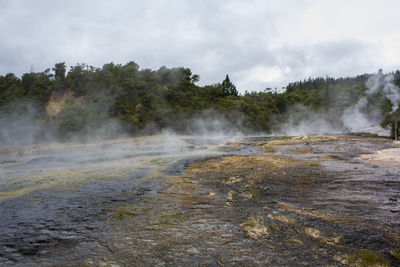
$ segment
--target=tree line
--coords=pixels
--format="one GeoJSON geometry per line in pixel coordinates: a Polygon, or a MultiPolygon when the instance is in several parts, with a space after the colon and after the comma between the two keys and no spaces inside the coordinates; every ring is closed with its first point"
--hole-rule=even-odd
{"type": "MultiPolygon", "coordinates": [[[[295,105],[303,105],[316,112],[341,112],[366,94],[367,89],[366,82],[371,74],[360,75],[355,77],[341,78],[321,77],[289,83],[283,93],[274,92],[268,88],[259,92],[246,92],[240,95],[228,75],[221,82],[204,86],[197,86],[200,77],[188,68],[172,68],[162,67],[157,70],[141,69],[138,64],[132,61],[124,65],[109,63],[97,68],[83,64],[67,67],[63,62],[55,64],[54,68],[39,72],[24,73],[20,78],[11,73],[0,76],[0,117],[13,112],[24,114],[29,106],[35,109],[35,119],[45,125],[47,130],[52,130],[59,139],[65,140],[74,135],[84,136],[100,129],[106,137],[114,137],[116,133],[110,132],[108,125],[115,123],[124,131],[132,135],[140,134],[145,129],[158,130],[168,128],[184,133],[187,128],[187,119],[202,115],[209,109],[221,115],[234,126],[247,133],[261,132],[270,133],[277,130],[290,117],[290,108],[295,105]],[[49,113],[50,103],[61,106],[55,112],[49,113]],[[67,92],[71,97],[65,99],[67,92]]],[[[374,95],[370,103],[388,117],[392,108],[391,102],[382,95],[374,95]]],[[[393,73],[395,84],[400,85],[400,71],[393,73]]],[[[384,120],[383,124],[388,124],[389,120],[384,120]]]]}

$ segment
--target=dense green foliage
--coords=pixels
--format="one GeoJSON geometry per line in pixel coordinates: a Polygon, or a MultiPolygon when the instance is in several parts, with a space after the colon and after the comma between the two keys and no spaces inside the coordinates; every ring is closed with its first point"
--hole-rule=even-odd
{"type": "MultiPolygon", "coordinates": [[[[378,110],[387,116],[392,110],[392,104],[382,94],[366,95],[366,82],[371,75],[361,75],[356,77],[335,79],[331,77],[310,79],[289,84],[283,93],[273,92],[269,89],[259,92],[246,92],[241,96],[228,76],[220,83],[204,86],[195,85],[201,77],[187,68],[171,68],[162,67],[158,70],[142,69],[134,61],[123,65],[109,63],[100,68],[96,68],[83,64],[78,64],[67,69],[65,63],[57,63],[52,70],[48,69],[43,72],[23,74],[21,79],[10,73],[0,77],[0,117],[28,105],[34,107],[37,112],[34,119],[47,125],[46,131],[54,131],[58,138],[67,139],[75,135],[85,136],[95,132],[107,137],[114,137],[121,129],[113,127],[122,124],[122,129],[132,135],[139,134],[144,130],[153,131],[168,128],[184,133],[188,128],[188,119],[211,116],[218,114],[233,125],[245,132],[270,132],[278,129],[287,119],[292,108],[297,105],[302,105],[316,112],[328,112],[340,114],[348,107],[354,104],[363,96],[369,97],[368,108],[378,110]],[[53,115],[45,111],[49,102],[61,99],[67,92],[74,97],[65,101],[59,111],[53,115]]],[[[400,86],[400,71],[393,73],[395,83],[400,86]]]]}

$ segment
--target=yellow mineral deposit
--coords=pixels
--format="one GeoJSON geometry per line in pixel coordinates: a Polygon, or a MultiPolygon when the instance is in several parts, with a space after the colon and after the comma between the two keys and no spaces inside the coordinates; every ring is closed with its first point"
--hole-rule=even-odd
{"type": "Polygon", "coordinates": [[[374,153],[370,154],[361,155],[358,159],[359,160],[374,164],[383,167],[389,168],[395,170],[400,171],[400,148],[389,148],[391,149],[386,149],[378,151],[374,153]]]}

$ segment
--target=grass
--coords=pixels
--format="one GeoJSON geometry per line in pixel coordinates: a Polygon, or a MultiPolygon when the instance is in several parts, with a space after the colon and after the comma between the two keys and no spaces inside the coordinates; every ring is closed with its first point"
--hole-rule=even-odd
{"type": "Polygon", "coordinates": [[[350,266],[360,266],[364,267],[373,266],[389,266],[388,262],[385,258],[381,257],[378,251],[370,250],[362,250],[358,252],[358,256],[357,254],[353,254],[347,255],[347,261],[350,266]]]}
{"type": "Polygon", "coordinates": [[[274,147],[270,145],[264,145],[263,148],[264,152],[269,153],[273,153],[277,152],[277,149],[274,147]]]}
{"type": "Polygon", "coordinates": [[[346,256],[347,260],[347,263],[351,266],[355,266],[357,262],[357,258],[355,254],[350,254],[346,256]]]}
{"type": "Polygon", "coordinates": [[[320,166],[320,163],[316,162],[310,162],[310,166],[320,166]]]}
{"type": "Polygon", "coordinates": [[[359,255],[361,260],[360,265],[363,266],[388,266],[388,262],[384,258],[379,255],[379,252],[370,250],[363,250],[359,252],[359,255]]]}

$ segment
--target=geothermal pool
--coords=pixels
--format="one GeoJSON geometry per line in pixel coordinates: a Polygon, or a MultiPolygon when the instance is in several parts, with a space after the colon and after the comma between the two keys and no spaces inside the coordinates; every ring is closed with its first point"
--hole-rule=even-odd
{"type": "Polygon", "coordinates": [[[399,145],[387,138],[343,136],[218,138],[165,135],[84,144],[54,144],[0,148],[0,264],[6,266],[47,266],[62,265],[85,266],[198,266],[323,265],[340,266],[364,264],[366,252],[383,264],[395,266],[400,263],[398,256],[400,252],[400,169],[398,163],[399,145]]]}

